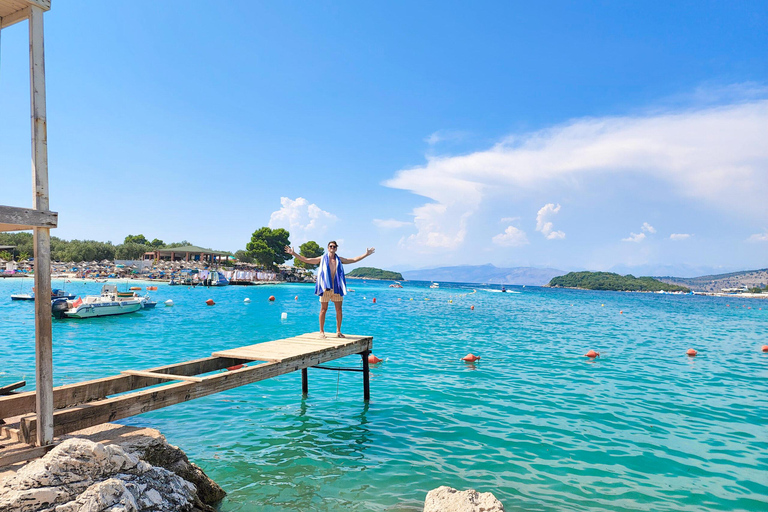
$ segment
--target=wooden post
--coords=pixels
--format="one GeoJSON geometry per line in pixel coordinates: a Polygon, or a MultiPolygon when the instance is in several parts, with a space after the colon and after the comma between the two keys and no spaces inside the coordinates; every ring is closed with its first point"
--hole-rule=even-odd
{"type": "Polygon", "coordinates": [[[361,353],[363,364],[363,374],[364,396],[364,401],[368,402],[370,399],[369,374],[369,367],[368,356],[370,353],[369,349],[361,353]]]}
{"type": "Polygon", "coordinates": [[[308,370],[309,369],[306,368],[302,369],[302,394],[307,396],[308,392],[308,370]]]}
{"type": "MultiPolygon", "coordinates": [[[[53,443],[53,403],[51,298],[50,245],[50,229],[37,227],[33,229],[35,282],[36,364],[36,407],[38,427],[36,434],[37,444],[41,446],[53,443]]],[[[36,210],[49,211],[45,79],[43,9],[30,4],[29,10],[30,68],[32,148],[32,168],[34,192],[34,205],[36,210]]]]}

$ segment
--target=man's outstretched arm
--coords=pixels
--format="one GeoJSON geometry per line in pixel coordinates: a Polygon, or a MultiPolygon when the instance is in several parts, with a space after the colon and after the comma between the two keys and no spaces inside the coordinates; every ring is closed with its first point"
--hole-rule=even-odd
{"type": "Polygon", "coordinates": [[[306,264],[310,264],[315,265],[319,264],[321,261],[321,257],[307,258],[294,251],[292,247],[286,245],[285,249],[285,253],[292,255],[296,259],[306,264]]]}
{"type": "Polygon", "coordinates": [[[354,258],[349,259],[347,258],[339,257],[340,261],[344,264],[356,263],[356,262],[360,261],[375,252],[375,248],[368,248],[365,254],[359,256],[354,258]]]}

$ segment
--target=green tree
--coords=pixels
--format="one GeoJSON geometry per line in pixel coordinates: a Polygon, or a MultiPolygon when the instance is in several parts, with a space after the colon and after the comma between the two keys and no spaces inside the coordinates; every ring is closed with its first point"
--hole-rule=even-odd
{"type": "Polygon", "coordinates": [[[20,252],[17,257],[17,261],[19,261],[20,262],[29,260],[30,256],[30,254],[26,252],[20,252]]]}
{"type": "Polygon", "coordinates": [[[165,246],[164,242],[163,241],[156,238],[147,244],[154,248],[161,248],[165,246]]]}
{"type": "Polygon", "coordinates": [[[165,245],[164,248],[174,248],[187,246],[194,245],[189,242],[186,240],[182,240],[184,241],[170,243],[165,245]]]}
{"type": "Polygon", "coordinates": [[[144,245],[149,245],[149,242],[143,234],[137,235],[129,235],[125,237],[124,244],[134,243],[144,245]]]}
{"type": "Polygon", "coordinates": [[[260,264],[267,268],[274,269],[281,264],[292,257],[284,252],[285,246],[289,244],[289,232],[283,228],[273,229],[267,227],[263,227],[253,233],[250,241],[246,246],[247,252],[260,264]]]}
{"type": "Polygon", "coordinates": [[[235,252],[234,257],[239,261],[243,263],[252,263],[255,261],[253,257],[246,251],[243,250],[239,250],[235,252]]]}
{"type": "Polygon", "coordinates": [[[145,252],[152,250],[152,247],[136,243],[125,243],[117,246],[115,249],[115,258],[121,260],[132,260],[141,259],[145,252]]]}
{"type": "Polygon", "coordinates": [[[0,251],[0,260],[9,261],[12,259],[12,255],[9,252],[5,251],[0,251]]]}
{"type": "MultiPolygon", "coordinates": [[[[307,258],[313,258],[318,257],[323,255],[324,249],[318,245],[316,241],[309,241],[300,245],[300,249],[299,253],[303,256],[307,258]]],[[[294,263],[295,267],[310,269],[315,269],[320,265],[306,264],[295,258],[294,263]]]]}

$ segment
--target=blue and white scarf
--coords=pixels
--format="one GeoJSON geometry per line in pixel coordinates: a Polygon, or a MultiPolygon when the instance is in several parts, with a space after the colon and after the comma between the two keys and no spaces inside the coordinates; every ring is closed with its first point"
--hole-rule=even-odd
{"type": "Polygon", "coordinates": [[[334,293],[344,296],[347,292],[346,283],[343,267],[339,257],[336,255],[336,271],[332,284],[331,281],[331,276],[330,259],[328,254],[324,254],[322,258],[318,269],[315,294],[321,297],[325,290],[333,289],[334,293]]]}

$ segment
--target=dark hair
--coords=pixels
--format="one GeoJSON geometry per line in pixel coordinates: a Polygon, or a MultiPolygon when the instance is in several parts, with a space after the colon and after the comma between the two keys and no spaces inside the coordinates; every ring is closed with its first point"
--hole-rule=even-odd
{"type": "Polygon", "coordinates": [[[335,240],[331,240],[333,241],[328,242],[327,247],[331,245],[331,244],[335,244],[338,248],[338,244],[335,240]]]}

